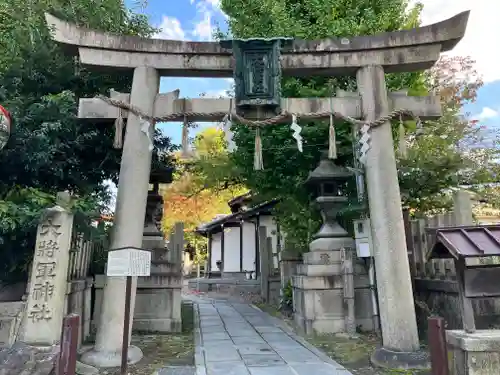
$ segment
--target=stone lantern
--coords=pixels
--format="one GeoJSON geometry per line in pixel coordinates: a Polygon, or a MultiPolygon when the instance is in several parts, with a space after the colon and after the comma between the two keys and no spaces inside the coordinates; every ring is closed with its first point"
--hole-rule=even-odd
{"type": "Polygon", "coordinates": [[[2,106],[0,106],[0,150],[4,148],[8,141],[11,133],[11,118],[9,112],[2,106]]]}
{"type": "Polygon", "coordinates": [[[159,242],[163,243],[164,237],[161,228],[161,223],[163,215],[163,198],[159,191],[159,184],[164,184],[172,182],[173,168],[163,169],[164,170],[156,169],[152,169],[150,176],[150,184],[152,187],[148,192],[144,225],[143,238],[144,246],[151,249],[165,248],[159,242]]]}
{"type": "MultiPolygon", "coordinates": [[[[354,310],[354,287],[352,267],[346,262],[354,247],[354,240],[349,236],[348,232],[337,223],[336,216],[341,207],[347,204],[347,184],[354,174],[346,168],[338,166],[324,153],[317,168],[309,174],[305,184],[315,192],[315,200],[321,211],[323,222],[321,229],[313,236],[313,240],[309,245],[309,252],[303,254],[303,264],[297,265],[297,275],[292,276],[294,315],[295,322],[300,329],[307,334],[320,333],[334,333],[343,332],[352,333],[356,328],[356,322],[365,327],[364,320],[356,321],[354,310]]],[[[367,298],[371,297],[366,293],[367,298]]],[[[360,308],[364,308],[363,303],[360,308]]],[[[366,321],[371,321],[368,317],[366,321]]]]}
{"type": "MultiPolygon", "coordinates": [[[[332,159],[328,159],[328,154],[324,152],[318,166],[314,171],[310,172],[305,185],[314,191],[316,196],[315,201],[318,205],[321,211],[323,222],[321,229],[313,236],[314,240],[310,245],[311,251],[318,250],[327,250],[323,244],[326,240],[329,244],[333,238],[340,238],[348,236],[347,231],[338,224],[336,220],[336,216],[340,209],[347,204],[348,200],[347,193],[348,182],[354,177],[354,173],[344,167],[337,166],[332,159]]],[[[349,238],[349,242],[353,241],[349,238]]]]}
{"type": "Polygon", "coordinates": [[[163,198],[159,190],[159,185],[172,182],[173,168],[164,168],[157,164],[157,156],[153,154],[153,166],[150,175],[150,182],[151,188],[148,192],[142,246],[152,251],[151,270],[149,277],[139,277],[137,281],[135,307],[133,325],[136,330],[150,333],[157,332],[165,333],[181,331],[181,295],[182,281],[181,264],[171,262],[166,248],[164,235],[161,229],[161,224],[163,213],[163,198]]]}
{"type": "Polygon", "coordinates": [[[281,91],[281,73],[280,52],[282,47],[291,44],[292,38],[257,38],[253,39],[244,39],[224,40],[220,42],[221,47],[227,49],[232,49],[234,60],[234,71],[236,108],[241,114],[253,116],[263,117],[268,113],[276,114],[280,111],[281,91]]]}

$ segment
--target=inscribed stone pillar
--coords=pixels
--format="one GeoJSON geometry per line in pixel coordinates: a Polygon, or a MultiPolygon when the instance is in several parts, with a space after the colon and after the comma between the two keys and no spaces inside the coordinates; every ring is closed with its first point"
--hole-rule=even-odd
{"type": "MultiPolygon", "coordinates": [[[[142,243],[147,196],[148,192],[151,162],[150,140],[142,130],[143,124],[139,117],[129,113],[121,163],[114,221],[114,233],[111,245],[112,249],[124,247],[141,247],[142,243]]],[[[107,277],[103,293],[102,313],[97,331],[95,347],[90,351],[83,354],[82,362],[100,367],[115,367],[120,365],[121,359],[122,336],[124,324],[125,289],[126,277],[107,277]]],[[[153,68],[143,66],[135,68],[134,72],[131,95],[131,105],[139,108],[147,114],[153,114],[154,103],[159,87],[159,76],[157,71],[153,68]]],[[[129,363],[135,363],[142,358],[142,352],[138,347],[130,346],[128,356],[129,363]]],[[[131,320],[134,315],[135,297],[137,278],[133,278],[131,308],[131,320]]],[[[152,140],[154,128],[154,123],[149,128],[149,135],[152,140]]]]}
{"type": "Polygon", "coordinates": [[[22,335],[22,341],[32,345],[43,346],[53,345],[60,340],[64,312],[67,283],[67,274],[73,222],[73,215],[61,206],[57,205],[45,211],[43,219],[38,226],[35,252],[32,266],[24,328],[22,335]]]}
{"type": "Polygon", "coordinates": [[[184,249],[184,223],[180,222],[175,223],[173,234],[171,238],[169,246],[168,259],[171,263],[175,264],[177,267],[181,268],[182,262],[182,256],[184,249]]]}
{"type": "Polygon", "coordinates": [[[474,222],[472,210],[472,204],[470,194],[466,191],[460,190],[455,192],[453,198],[454,202],[453,211],[455,218],[455,225],[474,225],[474,222]]]}
{"type": "MultiPolygon", "coordinates": [[[[419,350],[419,344],[412,288],[402,213],[401,199],[390,123],[371,129],[371,140],[365,168],[376,270],[381,324],[384,348],[404,352],[411,352],[419,350]]],[[[357,71],[358,89],[362,98],[362,107],[364,120],[373,121],[389,113],[388,100],[383,68],[379,66],[367,66],[357,71]]]]}

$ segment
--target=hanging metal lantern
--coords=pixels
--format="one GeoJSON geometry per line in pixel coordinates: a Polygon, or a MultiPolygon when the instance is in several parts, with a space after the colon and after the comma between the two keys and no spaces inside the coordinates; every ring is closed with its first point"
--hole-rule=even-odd
{"type": "Polygon", "coordinates": [[[0,105],[0,150],[4,148],[6,145],[10,137],[11,131],[11,117],[9,113],[4,107],[0,105]]]}
{"type": "Polygon", "coordinates": [[[236,107],[243,113],[250,109],[255,109],[256,107],[265,111],[279,112],[280,108],[281,94],[281,69],[280,56],[281,48],[291,43],[293,38],[271,38],[269,39],[259,38],[253,39],[244,39],[224,40],[220,42],[221,47],[227,49],[232,49],[235,62],[234,70],[235,90],[236,107]]]}

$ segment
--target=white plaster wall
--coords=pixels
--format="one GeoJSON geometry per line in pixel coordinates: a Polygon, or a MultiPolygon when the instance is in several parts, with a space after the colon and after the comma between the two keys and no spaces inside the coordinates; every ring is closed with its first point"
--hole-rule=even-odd
{"type": "Polygon", "coordinates": [[[256,244],[255,239],[255,225],[250,222],[244,222],[243,225],[243,271],[255,271],[255,248],[256,244]]]}
{"type": "Polygon", "coordinates": [[[216,263],[218,260],[222,260],[221,257],[221,233],[217,233],[212,235],[211,250],[212,251],[211,258],[211,270],[213,271],[217,271],[218,269],[216,263]]]}
{"type": "Polygon", "coordinates": [[[224,272],[240,272],[240,228],[237,227],[225,228],[224,247],[224,272]]]}

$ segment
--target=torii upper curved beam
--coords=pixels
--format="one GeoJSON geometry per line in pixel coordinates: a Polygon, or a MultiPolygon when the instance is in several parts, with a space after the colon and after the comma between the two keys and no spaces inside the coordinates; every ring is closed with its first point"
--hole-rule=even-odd
{"type": "MultiPolygon", "coordinates": [[[[464,36],[470,11],[466,11],[439,23],[413,29],[382,33],[370,36],[361,36],[349,38],[330,38],[314,41],[296,40],[288,47],[282,50],[281,62],[284,75],[290,76],[335,75],[350,75],[363,66],[377,64],[383,66],[386,72],[407,72],[427,69],[434,65],[441,52],[451,50],[464,36]]],[[[233,73],[233,64],[230,51],[224,49],[216,42],[196,42],[158,39],[120,35],[83,28],[57,18],[50,14],[46,14],[46,22],[53,32],[52,36],[54,40],[67,46],[72,53],[78,53],[82,64],[104,68],[113,68],[132,69],[138,66],[150,66],[159,70],[163,76],[203,77],[231,77],[233,73]]]]}

